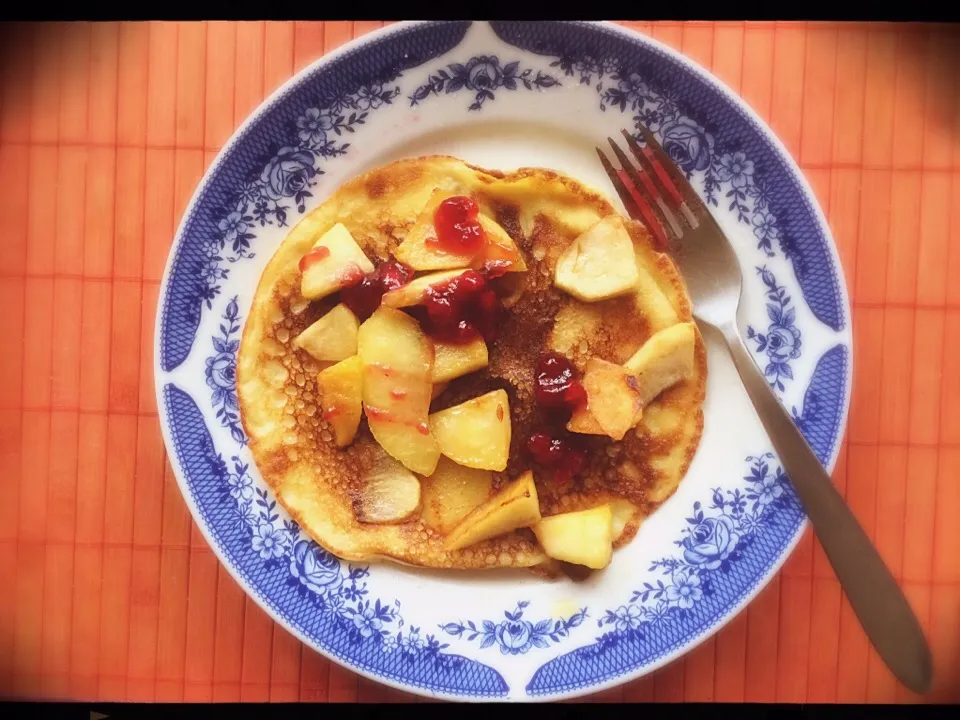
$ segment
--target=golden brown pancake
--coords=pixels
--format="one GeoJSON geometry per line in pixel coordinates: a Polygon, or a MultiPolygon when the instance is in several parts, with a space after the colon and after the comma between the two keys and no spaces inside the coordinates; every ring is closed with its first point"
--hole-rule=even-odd
{"type": "Polygon", "coordinates": [[[417,566],[464,569],[551,566],[532,533],[525,528],[457,551],[443,550],[444,534],[424,521],[422,514],[397,525],[366,524],[356,520],[355,505],[366,473],[383,453],[364,422],[351,446],[336,448],[329,427],[319,414],[316,376],[322,365],[291,341],[338,302],[338,294],[310,303],[301,296],[298,262],[318,238],[337,223],[343,223],[375,265],[390,258],[437,187],[451,195],[468,195],[507,231],[523,255],[528,270],[501,278],[511,289],[500,335],[489,346],[489,367],[452,381],[432,402],[431,413],[500,387],[508,393],[512,426],[510,457],[506,471],[495,475],[494,489],[532,468],[543,516],[613,503],[616,548],[633,538],[643,518],[673,493],[690,464],[702,432],[707,353],[697,333],[694,375],[663,392],[645,409],[640,423],[619,442],[604,436],[582,435],[590,455],[572,485],[558,486],[532,463],[523,446],[528,436],[544,426],[534,399],[534,368],[541,353],[554,349],[570,358],[581,372],[590,357],[623,364],[656,330],[691,319],[690,302],[674,263],[656,249],[649,233],[637,222],[627,221],[642,278],[635,295],[584,304],[551,284],[557,256],[579,235],[615,210],[601,194],[560,173],[531,167],[505,173],[477,168],[451,157],[433,156],[399,161],[371,171],[346,183],[291,231],[268,264],[258,286],[239,350],[238,393],[243,423],[256,464],[280,503],[319,544],[343,559],[366,562],[386,559],[417,566]]]}

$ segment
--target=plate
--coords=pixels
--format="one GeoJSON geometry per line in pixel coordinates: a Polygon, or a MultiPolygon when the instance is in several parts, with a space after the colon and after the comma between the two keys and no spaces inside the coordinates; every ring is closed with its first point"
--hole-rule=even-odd
{"type": "Polygon", "coordinates": [[[829,229],[808,185],[782,144],[745,104],[702,69],[659,43],[611,24],[570,22],[420,22],[394,25],[344,46],[301,72],[272,95],[232,136],[202,180],[177,233],[161,287],[156,329],[155,376],[163,435],[184,497],[208,541],[237,581],[270,615],[309,646],[363,675],[413,693],[459,700],[547,700],[592,693],[648,673],[701,643],[745,607],[781,566],[805,529],[806,518],[724,350],[709,340],[705,430],[693,464],[675,495],[645,522],[634,541],[586,583],[547,582],[522,572],[450,573],[341,562],[311,541],[276,503],[250,460],[239,418],[235,385],[236,350],[260,272],[291,227],[342,183],[364,171],[402,157],[445,152],[487,168],[551,167],[593,185],[622,208],[595,157],[593,146],[642,120],[688,174],[735,246],[745,276],[739,326],[757,361],[824,464],[833,468],[846,419],[852,363],[849,302],[829,229]]]}

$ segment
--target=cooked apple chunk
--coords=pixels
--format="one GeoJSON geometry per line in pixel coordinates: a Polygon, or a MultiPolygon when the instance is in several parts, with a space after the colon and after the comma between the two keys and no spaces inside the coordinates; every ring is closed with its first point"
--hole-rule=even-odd
{"type": "Polygon", "coordinates": [[[585,408],[578,408],[567,427],[570,431],[593,434],[605,434],[616,440],[620,440],[639,418],[642,408],[636,379],[622,366],[592,357],[587,363],[583,379],[583,384],[587,394],[588,402],[585,408]],[[595,423],[583,416],[588,415],[592,417],[595,423]],[[598,426],[601,433],[595,432],[598,426]]]}
{"type": "Polygon", "coordinates": [[[423,503],[421,519],[426,524],[442,533],[446,533],[453,529],[464,517],[488,499],[492,487],[493,475],[491,471],[464,467],[445,457],[441,457],[433,474],[428,478],[421,480],[423,503]]]}
{"type": "Polygon", "coordinates": [[[448,550],[458,550],[490,538],[505,534],[520,528],[529,527],[539,522],[541,517],[536,489],[532,473],[528,471],[506,486],[463,518],[446,539],[444,547],[448,550]]]}
{"type": "Polygon", "coordinates": [[[532,528],[545,553],[554,559],[594,569],[601,569],[607,566],[612,559],[613,517],[610,505],[602,505],[591,509],[555,515],[543,519],[532,528]]]}
{"type": "Polygon", "coordinates": [[[616,214],[603,219],[578,237],[558,258],[555,270],[554,284],[584,302],[595,302],[629,293],[637,287],[638,274],[633,243],[621,217],[616,214]]]}
{"type": "Polygon", "coordinates": [[[357,518],[362,522],[378,524],[398,523],[407,520],[420,508],[421,496],[420,480],[392,457],[384,456],[374,466],[366,477],[356,506],[357,518]]]}
{"type": "Polygon", "coordinates": [[[623,366],[636,377],[641,401],[644,406],[648,404],[659,394],[673,385],[691,376],[694,370],[694,351],[696,339],[694,322],[684,322],[667,327],[651,336],[644,344],[623,366]]]}
{"type": "Polygon", "coordinates": [[[382,304],[394,308],[402,308],[422,304],[426,299],[432,287],[447,282],[463,273],[463,269],[436,272],[422,276],[384,294],[382,300],[382,304]]]}
{"type": "Polygon", "coordinates": [[[360,326],[358,334],[358,352],[363,364],[363,406],[371,432],[383,449],[411,471],[428,476],[434,471],[441,452],[430,430],[428,416],[432,390],[433,344],[413,318],[398,310],[382,306],[360,326]]]}
{"type": "Polygon", "coordinates": [[[462,465],[472,468],[501,471],[505,470],[508,460],[511,435],[511,422],[508,398],[506,392],[499,389],[430,415],[429,419],[430,427],[442,454],[462,465]]]}
{"type": "Polygon", "coordinates": [[[358,429],[362,413],[362,363],[358,354],[330,366],[317,375],[317,382],[320,393],[320,407],[323,418],[331,425],[337,447],[345,447],[352,442],[358,429]]]}
{"type": "Polygon", "coordinates": [[[488,366],[488,348],[482,337],[478,336],[469,342],[460,344],[435,341],[435,360],[433,370],[433,383],[444,383],[488,366]]]}
{"type": "Polygon", "coordinates": [[[338,223],[321,237],[300,261],[301,277],[301,293],[307,300],[317,300],[339,290],[353,282],[359,277],[374,270],[374,266],[353,238],[349,231],[342,223],[338,223]]]}
{"type": "Polygon", "coordinates": [[[437,209],[442,201],[452,196],[451,192],[436,189],[396,251],[397,259],[418,271],[441,270],[470,267],[479,270],[487,258],[504,262],[508,272],[526,271],[526,265],[514,242],[499,224],[481,213],[477,218],[486,235],[486,247],[478,253],[462,254],[448,252],[438,246],[434,218],[437,209]]]}
{"type": "Polygon", "coordinates": [[[359,321],[352,311],[345,305],[340,303],[300,333],[294,341],[294,345],[304,350],[321,362],[339,362],[357,354],[357,334],[359,327],[359,321]]]}

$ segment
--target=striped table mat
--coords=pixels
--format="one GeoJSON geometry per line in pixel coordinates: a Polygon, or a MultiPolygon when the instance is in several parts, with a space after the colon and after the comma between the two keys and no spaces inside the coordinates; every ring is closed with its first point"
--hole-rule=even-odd
{"type": "MultiPolygon", "coordinates": [[[[384,25],[380,22],[212,23],[49,24],[6,28],[0,113],[0,203],[6,226],[0,252],[0,453],[0,579],[0,696],[143,701],[381,701],[414,699],[364,680],[315,654],[270,620],[224,571],[191,520],[171,472],[160,435],[152,378],[153,327],[160,277],[178,220],[205,169],[232,131],[276,86],[326,51],[384,25]]],[[[808,534],[777,578],[733,623],[687,656],[646,678],[588,700],[960,702],[960,374],[945,369],[960,351],[960,33],[950,28],[916,25],[721,23],[627,23],[707,66],[767,120],[805,171],[834,230],[853,301],[856,375],[849,427],[834,478],[906,590],[930,637],[938,676],[931,695],[919,699],[897,684],[869,646],[818,544],[808,534]]]]}

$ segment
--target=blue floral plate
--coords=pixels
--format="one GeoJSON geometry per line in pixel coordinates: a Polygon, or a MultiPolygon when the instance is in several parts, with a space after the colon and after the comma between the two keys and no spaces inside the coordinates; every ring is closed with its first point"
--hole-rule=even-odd
{"type": "Polygon", "coordinates": [[[652,671],[702,642],[743,608],[783,564],[806,525],[804,514],[724,352],[708,343],[709,379],[705,404],[705,432],[693,464],[676,494],[645,522],[634,542],[616,553],[612,566],[583,583],[549,582],[521,573],[440,573],[388,565],[356,566],[332,557],[307,537],[276,503],[249,458],[238,414],[234,372],[238,342],[260,272],[291,226],[348,178],[400,157],[445,152],[487,168],[552,167],[590,183],[618,202],[592,150],[606,137],[641,122],[652,129],[701,193],[735,245],[746,279],[739,323],[756,359],[825,465],[834,464],[848,409],[851,367],[850,310],[835,247],[812,192],[781,143],[744,103],[696,65],[655,42],[610,24],[547,22],[404,22],[347,45],[298,74],[266,101],[231,138],[202,181],[178,231],[161,289],[156,329],[156,383],[165,441],[184,495],[204,535],[238,582],[273,618],[314,649],[369,677],[410,692],[455,699],[557,699],[601,690],[652,671]]]}

